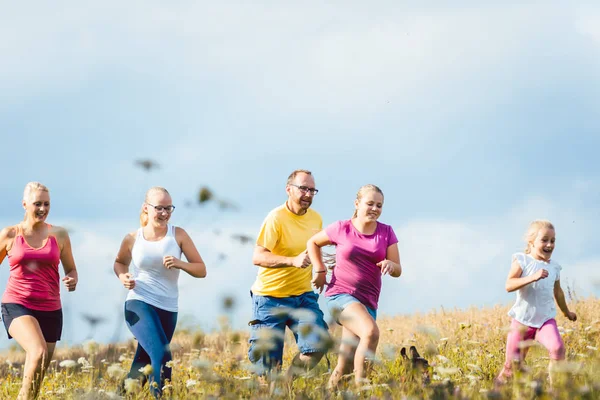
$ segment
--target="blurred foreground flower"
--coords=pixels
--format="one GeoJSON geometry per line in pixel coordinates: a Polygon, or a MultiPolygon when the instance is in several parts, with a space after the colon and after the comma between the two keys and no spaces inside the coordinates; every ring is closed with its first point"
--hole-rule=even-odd
{"type": "Polygon", "coordinates": [[[75,367],[76,365],[77,367],[77,362],[73,360],[64,360],[59,363],[60,368],[61,367],[70,369],[75,367]]]}
{"type": "Polygon", "coordinates": [[[110,365],[107,369],[107,374],[112,378],[120,379],[124,377],[127,373],[127,371],[122,368],[120,364],[116,363],[110,365]]]}
{"type": "Polygon", "coordinates": [[[129,394],[135,393],[141,389],[141,385],[139,381],[136,379],[127,378],[126,380],[125,378],[124,385],[125,391],[129,394]]]}
{"type": "Polygon", "coordinates": [[[149,364],[147,364],[147,365],[139,369],[139,372],[141,372],[146,376],[148,376],[152,374],[153,372],[153,367],[149,364]]]}

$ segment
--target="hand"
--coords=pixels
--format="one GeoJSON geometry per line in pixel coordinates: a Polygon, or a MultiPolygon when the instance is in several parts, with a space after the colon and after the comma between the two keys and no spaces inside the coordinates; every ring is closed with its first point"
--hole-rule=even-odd
{"type": "Polygon", "coordinates": [[[175,268],[180,269],[180,260],[177,258],[173,256],[164,256],[163,259],[163,265],[168,269],[175,268]]]}
{"type": "Polygon", "coordinates": [[[322,272],[320,273],[315,273],[311,283],[312,283],[315,288],[316,289],[317,289],[319,294],[321,294],[325,285],[329,284],[326,280],[326,272],[322,272]]]}
{"type": "Polygon", "coordinates": [[[62,280],[67,290],[70,292],[74,291],[76,288],[77,283],[77,279],[69,276],[66,276],[62,278],[62,280]]]}
{"type": "Polygon", "coordinates": [[[125,288],[130,290],[134,288],[135,286],[135,281],[130,273],[119,274],[119,278],[125,288]]]}
{"type": "Polygon", "coordinates": [[[385,259],[375,264],[382,269],[381,270],[382,275],[390,274],[391,276],[396,270],[395,263],[389,260],[385,259]]]}
{"type": "Polygon", "coordinates": [[[308,267],[311,263],[307,250],[305,250],[293,259],[293,266],[297,268],[304,268],[308,267]]]}
{"type": "Polygon", "coordinates": [[[570,321],[575,321],[577,320],[577,316],[575,312],[568,311],[565,315],[570,321]]]}
{"type": "Polygon", "coordinates": [[[548,277],[549,274],[547,270],[543,269],[541,269],[537,271],[536,272],[533,276],[534,282],[544,278],[548,277]]]}

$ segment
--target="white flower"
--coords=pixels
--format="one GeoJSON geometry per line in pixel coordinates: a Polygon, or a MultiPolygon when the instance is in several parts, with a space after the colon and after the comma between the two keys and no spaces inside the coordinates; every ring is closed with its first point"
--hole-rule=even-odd
{"type": "Polygon", "coordinates": [[[197,381],[192,379],[188,379],[186,382],[186,387],[189,388],[193,387],[199,383],[197,381]]]}
{"type": "Polygon", "coordinates": [[[122,378],[127,372],[122,368],[120,364],[116,363],[115,364],[111,364],[107,369],[107,373],[110,377],[115,378],[122,378]]]}
{"type": "Polygon", "coordinates": [[[78,364],[80,364],[85,367],[90,365],[90,364],[84,357],[80,357],[77,361],[78,364]]]}
{"type": "Polygon", "coordinates": [[[124,386],[127,393],[133,393],[140,390],[141,386],[140,382],[136,379],[127,378],[124,382],[124,386]]]}
{"type": "Polygon", "coordinates": [[[439,362],[446,363],[450,360],[448,358],[442,355],[437,354],[439,355],[435,356],[441,361],[439,362]]]}
{"type": "Polygon", "coordinates": [[[73,360],[64,360],[60,362],[59,366],[65,368],[72,368],[76,366],[77,366],[77,362],[76,362],[73,360]]]}
{"type": "Polygon", "coordinates": [[[139,369],[139,372],[141,372],[145,375],[148,376],[152,374],[153,372],[153,367],[149,364],[147,364],[147,365],[139,369]]]}

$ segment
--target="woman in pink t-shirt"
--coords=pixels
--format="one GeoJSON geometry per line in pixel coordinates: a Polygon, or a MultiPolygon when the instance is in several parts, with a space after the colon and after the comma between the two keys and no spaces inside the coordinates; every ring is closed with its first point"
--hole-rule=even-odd
{"type": "Polygon", "coordinates": [[[325,293],[331,313],[343,327],[338,363],[330,378],[328,386],[334,389],[343,375],[351,372],[353,365],[355,376],[355,384],[360,385],[366,381],[365,362],[367,355],[375,353],[379,338],[379,330],[376,323],[376,313],[381,287],[382,274],[399,277],[402,272],[398,247],[398,241],[392,227],[377,221],[382,211],[384,198],[381,189],[374,185],[365,185],[359,189],[355,203],[355,211],[352,219],[335,222],[308,240],[307,249],[315,271],[314,286],[321,292],[325,284],[329,285],[325,293]],[[322,257],[321,248],[327,245],[336,245],[335,265],[330,282],[326,283],[326,269],[322,257]],[[356,349],[348,343],[358,342],[356,349]]]}
{"type": "Polygon", "coordinates": [[[9,278],[2,300],[1,309],[3,321],[9,338],[14,338],[26,352],[22,385],[18,398],[27,399],[36,398],[46,370],[53,355],[56,343],[60,339],[62,330],[62,313],[60,297],[60,288],[59,263],[62,263],[65,274],[62,281],[68,291],[74,291],[78,281],[78,276],[72,253],[70,241],[67,231],[63,228],[49,225],[45,222],[50,209],[50,199],[48,187],[36,182],[31,182],[26,185],[22,203],[25,210],[25,219],[18,224],[0,230],[0,264],[7,256],[10,268],[9,278]]]}

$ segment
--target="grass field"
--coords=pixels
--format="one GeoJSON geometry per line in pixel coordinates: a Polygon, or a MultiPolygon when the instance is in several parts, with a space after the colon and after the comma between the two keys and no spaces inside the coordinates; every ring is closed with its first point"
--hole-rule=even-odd
{"type": "MultiPolygon", "coordinates": [[[[336,393],[327,392],[325,386],[336,360],[335,350],[325,359],[313,370],[289,384],[280,376],[274,375],[271,385],[256,378],[246,357],[248,331],[239,332],[228,329],[227,318],[223,318],[221,331],[211,335],[190,331],[178,331],[173,341],[173,381],[165,387],[165,394],[174,399],[201,398],[287,398],[291,399],[336,398],[344,399],[365,398],[413,399],[472,398],[496,399],[501,398],[530,399],[536,398],[583,399],[600,398],[600,299],[591,298],[570,302],[570,308],[579,314],[577,322],[570,322],[560,315],[556,318],[567,348],[567,359],[557,370],[551,386],[548,380],[546,350],[534,344],[529,352],[525,368],[510,383],[498,388],[494,388],[493,379],[502,366],[507,330],[510,322],[506,307],[460,310],[438,310],[432,313],[381,319],[379,323],[381,334],[379,347],[370,376],[371,384],[358,389],[349,383],[336,393]],[[429,372],[431,379],[427,385],[423,383],[421,372],[414,370],[400,355],[401,348],[415,345],[430,364],[429,372]]],[[[136,342],[119,345],[99,346],[91,341],[81,346],[57,350],[41,389],[40,399],[89,399],[120,398],[115,394],[118,384],[129,370],[136,342]]],[[[16,349],[0,355],[0,399],[17,398],[24,354],[16,349]]],[[[128,381],[129,399],[151,399],[148,390],[128,381]]],[[[295,352],[292,335],[287,335],[284,365],[289,364],[295,352]]],[[[334,338],[339,337],[339,329],[331,325],[334,338]]]]}

